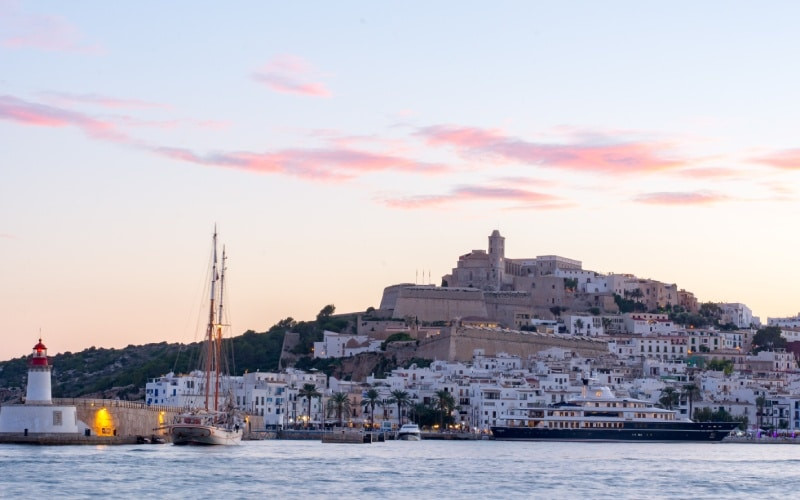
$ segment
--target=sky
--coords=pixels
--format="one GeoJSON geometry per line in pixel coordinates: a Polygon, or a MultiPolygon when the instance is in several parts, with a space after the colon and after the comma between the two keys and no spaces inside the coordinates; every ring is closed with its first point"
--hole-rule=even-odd
{"type": "Polygon", "coordinates": [[[487,236],[496,228],[506,237],[506,257],[523,258],[554,254],[582,261],[585,270],[631,274],[678,285],[703,301],[744,303],[762,318],[792,316],[800,311],[797,220],[800,210],[800,39],[798,2],[499,1],[375,2],[184,1],[82,2],[0,0],[0,307],[5,323],[0,360],[28,354],[41,335],[52,354],[81,349],[196,340],[213,226],[228,251],[228,309],[233,332],[264,331],[284,317],[310,321],[328,303],[343,313],[379,306],[384,286],[407,282],[439,284],[465,252],[487,248],[487,236]]]}

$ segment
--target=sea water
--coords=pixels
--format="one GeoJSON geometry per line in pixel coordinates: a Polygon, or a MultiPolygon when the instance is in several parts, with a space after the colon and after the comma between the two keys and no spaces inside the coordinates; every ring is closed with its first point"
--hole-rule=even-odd
{"type": "Polygon", "coordinates": [[[318,441],[249,441],[233,447],[180,447],[169,444],[118,446],[56,446],[0,445],[0,497],[5,498],[292,498],[499,498],[631,498],[796,498],[800,493],[800,446],[775,444],[699,443],[592,443],[469,441],[393,441],[369,444],[323,444],[318,441]]]}

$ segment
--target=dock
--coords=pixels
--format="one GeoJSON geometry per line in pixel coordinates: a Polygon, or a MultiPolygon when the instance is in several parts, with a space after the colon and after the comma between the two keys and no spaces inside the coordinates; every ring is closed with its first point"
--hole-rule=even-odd
{"type": "Polygon", "coordinates": [[[144,437],[140,436],[107,436],[75,434],[31,433],[27,435],[23,433],[2,433],[0,436],[0,444],[18,444],[41,445],[113,445],[142,444],[144,437]]]}

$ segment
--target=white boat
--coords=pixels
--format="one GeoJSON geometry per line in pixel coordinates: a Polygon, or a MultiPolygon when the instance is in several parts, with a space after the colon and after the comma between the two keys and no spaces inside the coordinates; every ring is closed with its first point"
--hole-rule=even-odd
{"type": "Polygon", "coordinates": [[[412,424],[404,424],[397,432],[397,439],[400,440],[413,441],[417,441],[421,440],[421,433],[419,428],[417,424],[412,424]]]}
{"type": "Polygon", "coordinates": [[[228,378],[222,353],[222,332],[224,275],[226,268],[226,259],[224,247],[222,253],[222,263],[218,272],[216,229],[213,236],[213,256],[210,289],[209,319],[204,343],[202,347],[204,379],[202,383],[204,394],[204,407],[189,409],[175,416],[169,428],[173,444],[178,445],[231,445],[240,444],[244,428],[244,422],[233,403],[232,395],[220,386],[228,378]]]}

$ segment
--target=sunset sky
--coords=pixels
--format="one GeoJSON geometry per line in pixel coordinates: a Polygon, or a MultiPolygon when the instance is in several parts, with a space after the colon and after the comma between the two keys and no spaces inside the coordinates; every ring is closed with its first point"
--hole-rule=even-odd
{"type": "Polygon", "coordinates": [[[378,306],[384,286],[404,282],[439,283],[464,253],[487,247],[487,236],[496,228],[506,237],[506,256],[516,258],[554,254],[583,261],[583,269],[633,274],[679,285],[704,301],[746,303],[761,320],[800,312],[800,233],[800,2],[499,1],[374,2],[0,1],[0,309],[5,320],[0,360],[28,354],[41,334],[51,354],[88,348],[196,340],[211,233],[216,223],[229,255],[229,306],[234,333],[265,330],[282,318],[312,319],[326,303],[345,313],[378,306]]]}

